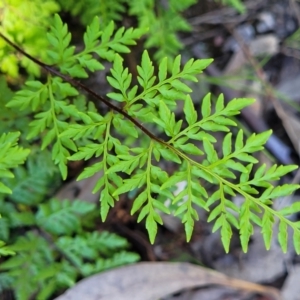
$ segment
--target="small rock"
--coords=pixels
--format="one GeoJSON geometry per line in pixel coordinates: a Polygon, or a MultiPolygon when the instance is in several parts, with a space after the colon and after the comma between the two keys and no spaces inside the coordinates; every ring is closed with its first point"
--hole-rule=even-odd
{"type": "Polygon", "coordinates": [[[251,54],[255,56],[264,54],[265,55],[273,55],[278,53],[279,49],[279,39],[273,34],[267,34],[265,35],[259,36],[250,43],[249,48],[251,54]]]}
{"type": "Polygon", "coordinates": [[[256,29],[258,33],[265,33],[274,30],[276,22],[274,16],[269,12],[263,12],[258,15],[258,22],[256,26],[256,29]]]}
{"type": "MultiPolygon", "coordinates": [[[[248,24],[244,24],[235,29],[237,30],[237,34],[243,39],[246,44],[249,44],[252,39],[253,39],[255,35],[255,31],[252,25],[248,24]]],[[[224,45],[223,50],[224,51],[230,51],[237,52],[240,48],[240,47],[236,40],[232,37],[231,37],[229,38],[228,38],[224,45]]]]}

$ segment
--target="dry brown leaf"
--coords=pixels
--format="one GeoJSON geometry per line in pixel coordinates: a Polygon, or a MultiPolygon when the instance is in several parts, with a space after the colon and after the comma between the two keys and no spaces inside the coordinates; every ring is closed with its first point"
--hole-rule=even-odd
{"type": "MultiPolygon", "coordinates": [[[[251,237],[251,242],[247,253],[238,253],[238,259],[232,260],[230,264],[228,262],[225,255],[213,263],[212,266],[217,270],[229,276],[252,282],[260,282],[271,283],[285,274],[286,270],[286,265],[291,261],[294,254],[293,248],[289,247],[287,253],[283,253],[277,242],[276,228],[274,225],[274,237],[271,248],[270,250],[266,250],[261,234],[260,229],[256,227],[254,233],[251,237]]],[[[292,238],[292,233],[288,236],[292,238]]]]}
{"type": "Polygon", "coordinates": [[[54,300],[127,300],[156,300],[160,298],[180,291],[184,289],[200,287],[212,285],[219,285],[242,290],[252,293],[268,294],[272,299],[277,300],[281,299],[279,293],[276,289],[232,278],[215,271],[199,266],[186,263],[157,262],[153,263],[146,262],[118,268],[94,275],[83,280],[54,300]]]}
{"type": "Polygon", "coordinates": [[[300,121],[298,117],[297,117],[292,113],[284,109],[282,105],[280,103],[276,101],[274,106],[279,117],[282,121],[282,123],[293,145],[299,156],[300,156],[299,138],[300,134],[300,121]]]}

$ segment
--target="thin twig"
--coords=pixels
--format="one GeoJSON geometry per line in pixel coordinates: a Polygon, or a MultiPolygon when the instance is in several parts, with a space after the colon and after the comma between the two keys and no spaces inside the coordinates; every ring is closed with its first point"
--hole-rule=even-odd
{"type": "MultiPolygon", "coordinates": [[[[229,7],[225,7],[220,9],[209,12],[199,16],[194,17],[189,19],[189,23],[193,25],[194,26],[206,24],[211,24],[240,23],[248,19],[249,18],[249,14],[238,14],[236,10],[236,9],[229,7]]],[[[244,4],[247,10],[251,10],[256,11],[260,8],[266,4],[263,1],[259,0],[252,0],[245,3],[244,4]]]]}
{"type": "Polygon", "coordinates": [[[289,1],[290,5],[290,6],[296,17],[298,22],[298,27],[300,24],[300,10],[298,5],[295,0],[291,0],[289,1]]]}

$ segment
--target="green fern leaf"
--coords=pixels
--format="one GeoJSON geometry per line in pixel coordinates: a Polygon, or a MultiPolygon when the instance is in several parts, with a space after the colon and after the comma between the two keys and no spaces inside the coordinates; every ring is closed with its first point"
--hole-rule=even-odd
{"type": "Polygon", "coordinates": [[[0,240],[0,256],[8,256],[15,255],[15,252],[11,250],[11,248],[7,246],[6,247],[4,242],[0,240]]]}
{"type": "Polygon", "coordinates": [[[71,234],[80,230],[80,219],[85,215],[95,209],[95,205],[93,204],[77,200],[72,202],[67,200],[61,201],[56,199],[52,199],[48,202],[40,205],[38,211],[36,215],[37,224],[41,227],[48,232],[56,235],[67,234],[71,234]]]}
{"type": "MultiPolygon", "coordinates": [[[[30,150],[24,149],[18,146],[18,139],[20,135],[19,131],[14,133],[2,134],[0,137],[0,177],[12,178],[15,175],[8,169],[14,168],[21,164],[23,164],[25,160],[29,154],[30,150]]],[[[11,189],[2,182],[0,182],[0,193],[5,193],[11,194],[12,193],[11,189]]]]}
{"type": "Polygon", "coordinates": [[[114,234],[106,232],[98,233],[100,232],[92,232],[81,236],[71,237],[60,237],[57,242],[57,245],[62,252],[74,263],[76,267],[80,269],[85,276],[88,276],[107,269],[126,264],[139,260],[139,256],[134,253],[125,251],[129,245],[127,241],[123,238],[114,234]],[[93,265],[89,261],[96,261],[93,265]]]}
{"type": "Polygon", "coordinates": [[[288,237],[288,227],[286,222],[282,221],[279,224],[278,240],[281,247],[284,253],[288,252],[287,251],[288,237]]]}

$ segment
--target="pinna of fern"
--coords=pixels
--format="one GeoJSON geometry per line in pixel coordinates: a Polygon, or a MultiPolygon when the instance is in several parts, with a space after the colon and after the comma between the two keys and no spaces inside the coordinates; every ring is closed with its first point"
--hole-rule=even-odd
{"type": "MultiPolygon", "coordinates": [[[[11,169],[15,168],[19,165],[23,164],[30,152],[30,150],[19,146],[18,143],[20,132],[11,132],[9,133],[3,133],[0,137],[0,193],[7,194],[11,194],[12,192],[8,185],[3,182],[5,178],[13,178],[14,174],[11,169]]],[[[14,251],[10,247],[6,246],[4,242],[0,239],[0,255],[13,255],[14,251]]]]}
{"type": "MultiPolygon", "coordinates": [[[[157,233],[158,224],[162,224],[161,212],[172,213],[163,203],[170,198],[176,209],[173,213],[181,219],[185,227],[187,240],[191,240],[194,224],[199,218],[198,209],[208,210],[208,221],[214,222],[213,231],[219,230],[224,247],[228,253],[233,228],[239,229],[242,248],[246,253],[253,226],[260,226],[267,250],[270,246],[275,218],[279,220],[278,239],[283,251],[287,251],[287,228],[292,227],[295,251],[300,254],[300,224],[285,217],[300,210],[299,202],[278,212],[272,208],[273,199],[289,195],[300,187],[296,184],[288,184],[274,187],[272,183],[298,166],[274,166],[267,170],[264,165],[254,168],[258,162],[252,154],[262,150],[271,132],[253,134],[245,140],[243,129],[233,138],[231,130],[237,124],[230,118],[239,114],[243,108],[254,103],[253,99],[234,99],[225,105],[223,95],[219,96],[213,108],[210,93],[203,98],[199,113],[195,108],[188,81],[197,81],[197,75],[211,63],[211,59],[199,60],[190,59],[182,66],[180,54],[171,63],[171,71],[166,57],[158,64],[157,76],[147,50],[143,52],[141,62],[137,69],[137,78],[124,66],[121,54],[130,50],[126,45],[132,45],[144,31],[119,29],[115,34],[112,24],[101,30],[95,18],[84,35],[85,50],[78,52],[70,44],[71,37],[66,25],[56,15],[53,28],[48,36],[54,46],[49,51],[49,62],[57,66],[58,70],[35,59],[19,48],[22,53],[48,71],[48,81],[44,83],[37,81],[28,83],[9,103],[8,107],[31,107],[36,114],[31,126],[38,129],[31,136],[41,134],[44,148],[52,145],[53,158],[59,166],[64,178],[67,176],[67,160],[87,160],[95,156],[98,160],[82,172],[77,180],[88,178],[98,172],[103,172],[103,176],[96,183],[93,192],[100,190],[101,217],[104,221],[110,209],[122,194],[133,191],[137,194],[130,213],[138,213],[138,222],[144,219],[152,244],[157,233]],[[87,76],[86,69],[91,72],[103,68],[103,64],[92,57],[90,53],[96,53],[101,59],[114,62],[107,80],[113,90],[104,98],[73,78],[87,76]],[[81,111],[68,100],[78,94],[78,88],[85,90],[89,95],[109,108],[107,114],[94,107],[81,111]],[[214,145],[217,141],[212,132],[226,132],[222,145],[222,154],[218,154],[214,145]],[[174,114],[178,101],[184,101],[183,119],[178,120],[174,114]],[[186,187],[176,196],[172,192],[177,183],[186,181],[186,187]],[[245,199],[240,208],[230,200],[238,193],[245,199]],[[169,175],[165,169],[167,164],[178,164],[178,170],[169,175]],[[216,191],[211,195],[202,182],[208,182],[216,186],[216,191]]],[[[12,47],[18,47],[2,36],[12,47]]]]}

